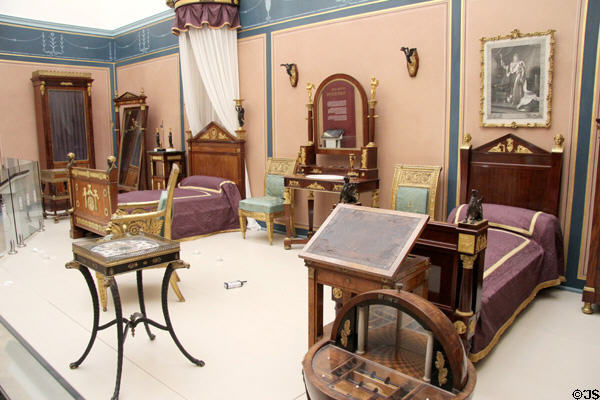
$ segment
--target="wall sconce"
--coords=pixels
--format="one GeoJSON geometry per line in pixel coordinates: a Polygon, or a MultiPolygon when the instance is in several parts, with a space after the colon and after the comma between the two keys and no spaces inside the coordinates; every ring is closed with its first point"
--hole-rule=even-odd
{"type": "Polygon", "coordinates": [[[408,73],[410,77],[416,77],[419,66],[419,59],[417,49],[415,48],[402,47],[401,49],[404,53],[406,57],[407,61],[407,65],[408,73]]]}
{"type": "Polygon", "coordinates": [[[289,77],[290,82],[291,86],[295,88],[297,86],[298,80],[298,75],[299,77],[297,66],[294,62],[289,64],[282,64],[279,66],[284,66],[289,77]]]}

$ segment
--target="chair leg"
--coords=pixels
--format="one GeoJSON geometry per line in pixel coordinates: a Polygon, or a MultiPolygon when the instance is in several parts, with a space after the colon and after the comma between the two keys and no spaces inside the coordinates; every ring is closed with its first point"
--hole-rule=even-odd
{"type": "Polygon", "coordinates": [[[274,224],[273,221],[273,215],[268,215],[265,219],[266,221],[268,237],[270,244],[271,245],[272,245],[273,239],[274,224]]]}
{"type": "Polygon", "coordinates": [[[242,234],[244,240],[245,238],[246,231],[247,225],[247,220],[245,216],[243,215],[241,210],[238,210],[240,223],[240,227],[242,234]]]}
{"type": "Polygon", "coordinates": [[[169,280],[172,288],[174,292],[178,298],[180,302],[184,302],[185,300],[178,286],[178,281],[180,280],[178,276],[175,271],[171,276],[169,280]]]}
{"type": "Polygon", "coordinates": [[[96,271],[97,289],[99,295],[102,308],[103,311],[107,311],[107,301],[106,288],[105,284],[104,275],[101,274],[97,272],[96,271]]]}
{"type": "Polygon", "coordinates": [[[180,282],[180,278],[177,273],[178,272],[174,271],[173,274],[174,275],[177,282],[180,282]]]}

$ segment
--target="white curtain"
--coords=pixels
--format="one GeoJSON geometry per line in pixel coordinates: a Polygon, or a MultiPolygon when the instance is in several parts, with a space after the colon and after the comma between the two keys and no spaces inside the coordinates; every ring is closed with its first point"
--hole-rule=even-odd
{"type": "MultiPolygon", "coordinates": [[[[237,41],[237,31],[225,27],[218,29],[205,27],[201,29],[190,29],[179,34],[179,40],[182,80],[184,93],[185,107],[192,132],[197,132],[212,121],[218,122],[233,135],[239,126],[233,100],[239,98],[239,83],[237,41]]],[[[247,167],[245,173],[246,196],[251,197],[247,167]]],[[[253,219],[248,219],[248,229],[259,229],[257,222],[253,219]]]]}

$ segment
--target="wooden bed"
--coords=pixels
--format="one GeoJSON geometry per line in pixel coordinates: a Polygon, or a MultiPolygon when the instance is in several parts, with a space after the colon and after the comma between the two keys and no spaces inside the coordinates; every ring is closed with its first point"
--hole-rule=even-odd
{"type": "MultiPolygon", "coordinates": [[[[87,231],[104,236],[112,215],[118,208],[117,202],[116,169],[114,165],[114,157],[109,157],[109,170],[92,170],[71,165],[69,169],[69,181],[71,196],[71,238],[82,237],[87,231]],[[88,207],[88,199],[90,203],[93,207],[88,207]],[[89,197],[90,192],[94,197],[89,197]]],[[[229,183],[233,182],[243,199],[245,195],[245,140],[236,137],[215,122],[211,122],[203,129],[193,136],[188,131],[188,152],[189,172],[190,176],[199,175],[210,177],[220,177],[229,183]]],[[[222,191],[222,187],[217,184],[216,188],[195,188],[189,189],[198,191],[198,197],[222,191]]],[[[139,191],[126,194],[144,193],[151,198],[153,202],[158,200],[158,195],[153,197],[152,191],[139,191]]],[[[177,189],[176,189],[174,210],[177,211],[177,189]]],[[[236,208],[235,213],[235,223],[239,225],[236,208]]],[[[235,200],[231,199],[232,207],[235,200]]],[[[117,196],[121,198],[124,194],[117,196]]]]}
{"type": "MultiPolygon", "coordinates": [[[[450,213],[450,223],[438,222],[429,222],[412,252],[430,257],[432,264],[430,276],[429,300],[435,303],[454,323],[472,360],[477,361],[486,356],[517,315],[535,296],[543,288],[559,284],[564,277],[564,260],[562,256],[562,235],[557,217],[559,204],[562,161],[562,136],[557,135],[552,151],[546,151],[512,134],[508,134],[476,148],[472,148],[468,134],[460,150],[460,203],[467,203],[472,189],[477,189],[484,198],[484,203],[495,203],[491,205],[484,204],[484,218],[488,218],[486,210],[513,210],[524,215],[523,221],[532,216],[529,228],[517,228],[495,221],[486,222],[478,226],[460,223],[467,207],[459,207],[450,213]],[[474,337],[491,328],[481,319],[483,302],[484,308],[492,297],[486,295],[484,277],[489,276],[485,282],[494,281],[495,275],[510,275],[513,268],[517,270],[509,283],[518,285],[534,274],[514,266],[504,266],[504,259],[515,263],[522,257],[512,257],[517,251],[508,252],[498,259],[503,236],[514,238],[520,250],[528,249],[527,258],[540,270],[551,263],[553,257],[557,259],[558,270],[562,262],[562,274],[553,272],[545,280],[528,283],[527,292],[511,310],[503,310],[502,323],[498,322],[493,335],[484,346],[474,337]],[[555,253],[544,254],[545,249],[536,243],[536,219],[538,225],[546,223],[558,228],[555,253]],[[493,260],[492,270],[487,270],[493,260]],[[501,273],[492,274],[497,268],[501,273]]],[[[510,211],[508,217],[518,219],[512,215],[510,211]]]]}

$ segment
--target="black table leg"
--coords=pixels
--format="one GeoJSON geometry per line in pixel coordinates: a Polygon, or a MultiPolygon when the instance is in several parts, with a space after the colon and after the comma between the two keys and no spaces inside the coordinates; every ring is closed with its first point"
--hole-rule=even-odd
{"type": "Polygon", "coordinates": [[[147,321],[147,317],[145,307],[143,288],[142,270],[137,270],[136,273],[137,282],[138,296],[139,301],[140,309],[144,319],[144,325],[147,333],[151,341],[155,339],[155,335],[151,333],[148,322],[147,321]]]}
{"type": "Polygon", "coordinates": [[[181,344],[178,339],[174,331],[169,315],[167,300],[168,292],[168,288],[171,276],[174,271],[172,264],[169,264],[165,272],[162,283],[161,294],[162,307],[166,325],[166,327],[175,343],[184,356],[193,363],[201,367],[205,365],[205,362],[197,359],[190,355],[181,344]]]}
{"type": "Polygon", "coordinates": [[[122,311],[118,287],[114,277],[107,277],[110,283],[110,288],[114,303],[117,331],[118,352],[117,357],[117,372],[114,393],[111,399],[114,400],[118,399],[119,395],[121,379],[123,359],[124,336],[122,311]]]}
{"type": "Polygon", "coordinates": [[[67,268],[76,268],[81,272],[88,286],[92,299],[94,315],[93,318],[93,324],[91,336],[87,346],[83,354],[77,361],[73,362],[69,365],[71,369],[76,369],[85,360],[91,349],[96,338],[99,326],[99,302],[96,287],[92,277],[87,267],[75,262],[74,262],[67,268]]]}

